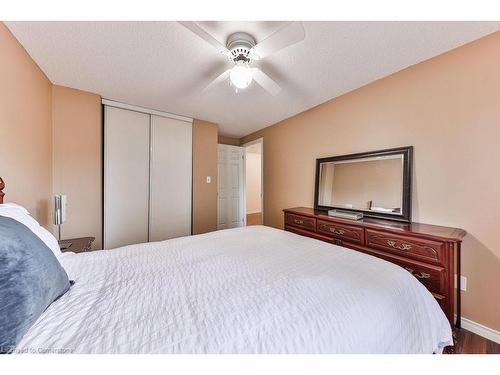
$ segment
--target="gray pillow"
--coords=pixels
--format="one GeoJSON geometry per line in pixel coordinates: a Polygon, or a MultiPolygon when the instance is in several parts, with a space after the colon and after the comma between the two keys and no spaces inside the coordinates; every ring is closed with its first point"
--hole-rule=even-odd
{"type": "Polygon", "coordinates": [[[53,301],[65,293],[70,288],[70,282],[66,273],[51,250],[26,226],[11,218],[0,216],[0,353],[7,353],[16,347],[23,336],[38,318],[53,301]]]}

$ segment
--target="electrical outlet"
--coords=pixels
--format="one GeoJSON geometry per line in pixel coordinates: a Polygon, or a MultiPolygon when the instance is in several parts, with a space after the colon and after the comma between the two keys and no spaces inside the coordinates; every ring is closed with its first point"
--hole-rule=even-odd
{"type": "MultiPolygon", "coordinates": [[[[467,278],[465,276],[461,276],[460,282],[461,284],[461,291],[467,291],[467,278]]],[[[454,282],[455,289],[457,286],[457,276],[455,273],[455,279],[454,277],[455,283],[454,282]]]]}
{"type": "Polygon", "coordinates": [[[207,176],[206,179],[206,183],[209,184],[211,183],[211,176],[207,176]]]}

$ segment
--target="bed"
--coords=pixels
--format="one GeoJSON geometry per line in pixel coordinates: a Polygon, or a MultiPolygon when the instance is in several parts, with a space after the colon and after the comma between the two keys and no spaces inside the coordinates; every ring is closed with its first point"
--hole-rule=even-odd
{"type": "Polygon", "coordinates": [[[262,226],[251,226],[168,240],[78,254],[64,253],[59,257],[59,261],[75,284],[61,297],[50,305],[23,337],[14,353],[429,353],[441,353],[444,347],[452,344],[452,332],[448,321],[430,292],[404,269],[375,257],[280,230],[262,226]]]}

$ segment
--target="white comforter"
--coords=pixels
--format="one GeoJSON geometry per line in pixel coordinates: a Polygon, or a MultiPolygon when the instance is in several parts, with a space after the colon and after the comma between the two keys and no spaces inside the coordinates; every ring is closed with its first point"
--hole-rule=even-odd
{"type": "Polygon", "coordinates": [[[50,306],[25,336],[18,347],[18,352],[128,353],[426,353],[441,352],[443,347],[452,343],[450,325],[433,297],[418,281],[402,268],[368,255],[283,231],[261,226],[253,226],[158,242],[129,246],[113,250],[64,255],[60,260],[70,276],[76,283],[71,290],[50,306]]]}

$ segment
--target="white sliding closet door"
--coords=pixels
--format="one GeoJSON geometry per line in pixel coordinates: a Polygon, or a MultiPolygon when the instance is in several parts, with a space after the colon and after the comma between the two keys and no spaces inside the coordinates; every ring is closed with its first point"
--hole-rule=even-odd
{"type": "Polygon", "coordinates": [[[149,177],[150,118],[148,114],[117,108],[105,106],[104,188],[104,248],[109,249],[130,244],[148,242],[149,177]]]}
{"type": "Polygon", "coordinates": [[[151,115],[151,169],[149,233],[149,241],[159,241],[191,234],[192,169],[192,123],[175,119],[151,115]]]}

